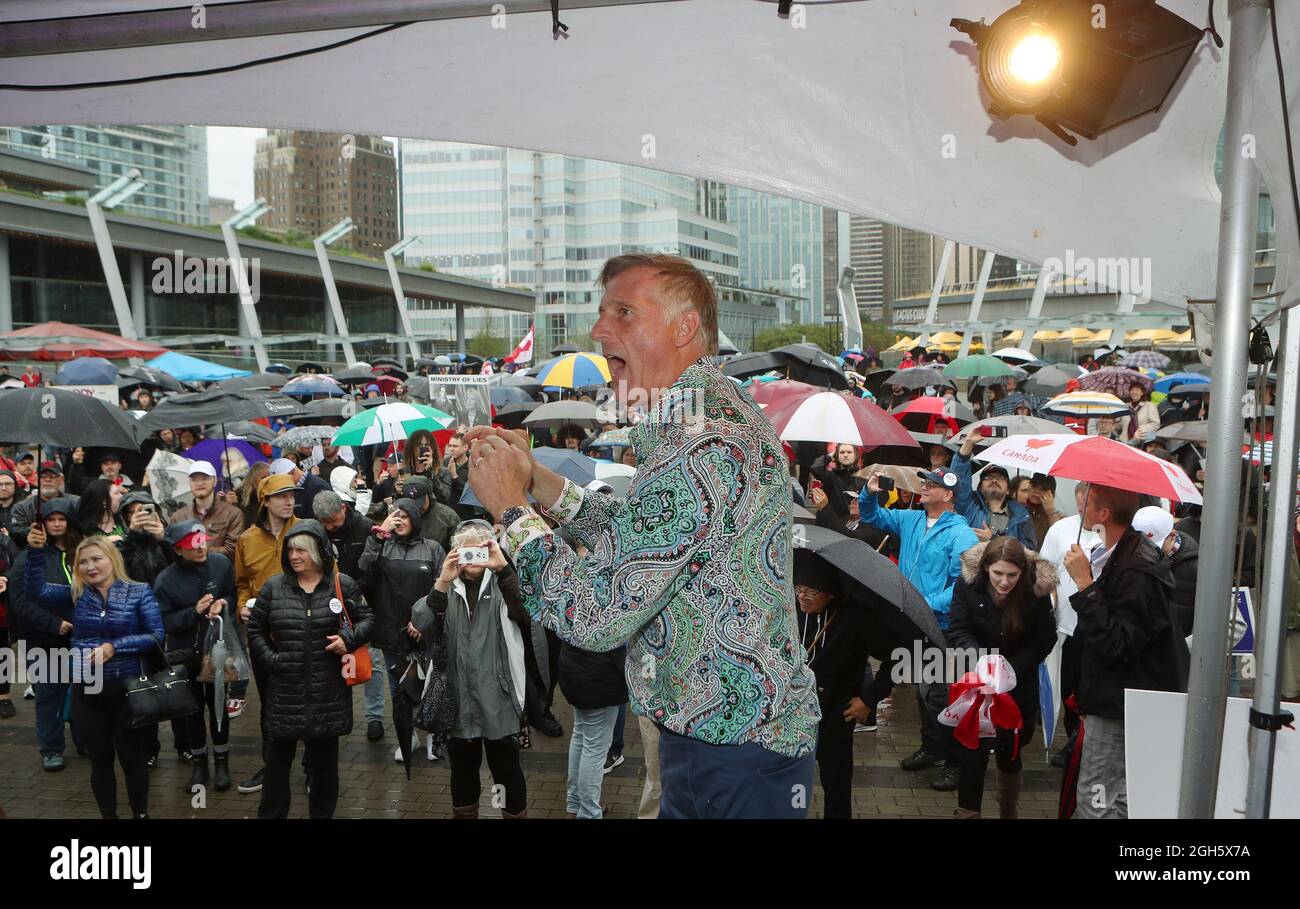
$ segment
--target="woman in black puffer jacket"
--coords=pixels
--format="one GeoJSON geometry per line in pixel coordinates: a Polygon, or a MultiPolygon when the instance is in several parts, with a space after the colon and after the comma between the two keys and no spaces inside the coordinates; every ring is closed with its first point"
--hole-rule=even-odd
{"type": "Polygon", "coordinates": [[[610,748],[619,709],[628,699],[625,677],[626,646],[607,652],[591,652],[563,643],[558,663],[558,683],[565,697],[574,708],[574,720],[569,752],[566,811],[580,819],[599,819],[603,817],[601,794],[605,760],[610,748]]]}
{"type": "Polygon", "coordinates": [[[944,634],[949,647],[988,652],[996,648],[1014,670],[1016,683],[1010,694],[1022,716],[1020,733],[999,729],[996,738],[981,740],[977,749],[960,748],[961,756],[957,817],[979,817],[990,746],[994,750],[1000,774],[999,811],[1001,818],[1017,818],[1022,765],[1020,754],[1032,737],[1039,713],[1038,667],[1056,644],[1056,621],[1050,596],[1057,583],[1057,571],[1051,563],[1028,550],[1014,537],[998,537],[973,547],[962,554],[962,576],[954,585],[949,628],[944,634]]]}
{"type": "Polygon", "coordinates": [[[338,738],[352,731],[352,693],[343,673],[351,664],[348,654],[367,643],[373,621],[371,611],[354,579],[335,571],[332,547],[323,525],[309,519],[295,524],[285,536],[281,558],[284,572],[268,581],[258,594],[247,626],[251,656],[267,668],[271,677],[264,706],[267,762],[258,818],[285,818],[290,808],[289,776],[298,740],[304,740],[310,767],[309,807],[312,819],[332,817],[338,800],[338,738]],[[354,625],[343,629],[344,609],[354,625]],[[336,577],[342,594],[341,604],[336,593],[336,577]]]}

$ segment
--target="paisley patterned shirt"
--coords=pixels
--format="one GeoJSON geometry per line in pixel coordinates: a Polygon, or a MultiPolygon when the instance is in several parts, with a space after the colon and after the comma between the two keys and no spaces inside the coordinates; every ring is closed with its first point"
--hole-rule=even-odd
{"type": "Polygon", "coordinates": [[[559,498],[544,511],[589,551],[581,557],[535,513],[518,518],[503,534],[503,546],[516,564],[528,612],[571,644],[594,652],[629,644],[626,674],[633,710],[677,733],[722,746],[751,742],[787,756],[812,754],[820,715],[814,680],[797,643],[792,576],[791,486],[787,463],[775,431],[749,396],[705,359],[690,366],[630,434],[639,467],[626,499],[586,491],[567,480],[559,498]]]}

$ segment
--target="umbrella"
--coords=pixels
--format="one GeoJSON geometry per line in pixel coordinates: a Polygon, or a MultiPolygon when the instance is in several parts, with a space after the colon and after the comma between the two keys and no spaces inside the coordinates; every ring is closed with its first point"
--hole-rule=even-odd
{"type": "Polygon", "coordinates": [[[1133,370],[1120,367],[1106,367],[1093,372],[1079,380],[1079,388],[1086,391],[1107,392],[1125,399],[1132,384],[1139,384],[1148,392],[1152,390],[1154,384],[1150,378],[1133,370]]]}
{"type": "Polygon", "coordinates": [[[994,378],[1010,376],[1023,375],[1023,370],[1017,370],[996,357],[985,355],[974,355],[958,358],[945,366],[942,372],[945,377],[952,378],[994,378]]]}
{"type": "Polygon", "coordinates": [[[793,398],[771,406],[765,412],[781,439],[789,441],[819,441],[850,444],[868,448],[886,445],[917,445],[903,427],[879,407],[865,400],[831,392],[820,392],[803,398],[793,398]]]}
{"type": "Polygon", "coordinates": [[[1028,407],[1031,412],[1035,412],[1045,403],[1046,399],[1036,396],[1016,392],[993,403],[993,416],[998,417],[1010,415],[1014,415],[1016,409],[1023,405],[1028,407]]]}
{"type": "MultiPolygon", "coordinates": [[[[0,353],[0,359],[32,359],[42,361],[71,360],[78,357],[102,357],[112,359],[125,359],[135,357],[151,357],[167,352],[167,348],[141,341],[132,341],[116,335],[58,321],[52,321],[0,334],[0,341],[6,342],[0,353]]],[[[111,384],[111,380],[100,384],[111,384]]]]}
{"type": "Polygon", "coordinates": [[[565,388],[575,388],[591,385],[602,385],[611,381],[607,360],[602,356],[590,353],[570,353],[556,358],[543,365],[536,378],[542,386],[565,388]]]}
{"type": "Polygon", "coordinates": [[[978,459],[1029,473],[1038,473],[1056,477],[1099,484],[1178,501],[1200,504],[1203,497],[1183,470],[1173,463],[1163,461],[1126,444],[1102,436],[1058,435],[1025,435],[1010,436],[976,455],[978,459]]]}
{"type": "Polygon", "coordinates": [[[1053,365],[1049,365],[1037,371],[1034,375],[1027,379],[1024,386],[1028,393],[1049,397],[1065,392],[1070,381],[1079,378],[1078,370],[1069,371],[1053,365]]]}
{"type": "Polygon", "coordinates": [[[1209,394],[1211,390],[1209,382],[1185,384],[1176,386],[1167,392],[1169,398],[1209,394]]]}
{"type": "Polygon", "coordinates": [[[795,558],[801,561],[811,558],[838,575],[849,608],[864,608],[872,611],[903,640],[925,639],[939,647],[944,646],[943,634],[927,602],[892,561],[861,540],[845,536],[829,529],[813,525],[800,527],[795,536],[795,558]]]}
{"type": "Polygon", "coordinates": [[[132,451],[138,450],[136,424],[119,408],[93,396],[47,387],[0,390],[0,441],[18,445],[46,445],[66,448],[100,446],[132,451]]]}
{"type": "Polygon", "coordinates": [[[557,346],[551,350],[550,354],[553,358],[562,356],[568,354],[578,353],[579,349],[574,343],[565,343],[557,346]]]}
{"type": "Polygon", "coordinates": [[[534,377],[520,373],[509,374],[505,373],[499,373],[490,380],[490,384],[495,384],[504,387],[515,387],[523,389],[531,394],[541,390],[543,384],[534,377]]]}
{"type": "Polygon", "coordinates": [[[377,373],[379,378],[389,377],[403,383],[410,378],[409,373],[397,366],[386,363],[377,363],[371,368],[377,373]]]}
{"type": "Polygon", "coordinates": [[[205,439],[180,454],[192,461],[205,461],[212,465],[218,476],[234,479],[247,473],[248,467],[255,463],[268,460],[267,456],[246,441],[221,438],[223,439],[205,439]]]}
{"type": "MultiPolygon", "coordinates": [[[[539,406],[523,420],[523,425],[535,428],[544,427],[556,427],[571,423],[595,428],[604,422],[595,404],[579,401],[558,401],[539,406]]],[[[527,406],[520,404],[513,407],[527,406]]]]}
{"type": "Polygon", "coordinates": [[[147,366],[129,366],[117,371],[117,383],[119,387],[125,389],[145,385],[171,392],[183,392],[184,388],[179,380],[174,376],[160,369],[147,366]]]}
{"type": "Polygon", "coordinates": [[[200,382],[215,381],[249,375],[249,371],[236,369],[173,351],[168,351],[151,359],[147,365],[164,371],[183,381],[200,382]]]}
{"type": "Polygon", "coordinates": [[[997,358],[1003,358],[1016,361],[1036,361],[1038,358],[1028,351],[1021,348],[1007,347],[993,351],[991,356],[997,358]]]}
{"type": "Polygon", "coordinates": [[[346,419],[356,414],[358,410],[356,402],[350,399],[324,398],[303,403],[299,409],[300,415],[290,418],[298,425],[310,425],[326,419],[335,418],[346,419]]]}
{"type": "Polygon", "coordinates": [[[490,389],[489,397],[492,407],[500,408],[509,404],[526,403],[532,400],[530,395],[521,387],[507,387],[497,386],[490,389]]]}
{"type": "Polygon", "coordinates": [[[521,426],[524,418],[543,405],[535,401],[509,405],[498,410],[492,419],[494,423],[507,428],[517,428],[521,426]]]}
{"type": "Polygon", "coordinates": [[[434,367],[452,366],[450,358],[445,355],[439,355],[434,358],[434,367]]]}
{"type": "Polygon", "coordinates": [[[432,407],[404,402],[390,402],[363,411],[350,419],[338,429],[334,439],[334,446],[356,445],[361,446],[378,444],[407,439],[412,432],[423,429],[435,432],[446,428],[454,422],[454,417],[432,407]]]}
{"type": "Polygon", "coordinates": [[[636,473],[636,468],[623,464],[600,459],[596,459],[596,479],[607,484],[613,489],[616,496],[626,496],[636,473]]]}
{"type": "Polygon", "coordinates": [[[749,393],[755,402],[769,407],[786,402],[791,399],[801,399],[824,391],[824,389],[802,382],[784,379],[767,382],[755,381],[748,387],[749,393]]]}
{"type": "Polygon", "coordinates": [[[743,378],[777,370],[786,378],[808,383],[821,388],[848,389],[848,382],[837,360],[811,344],[794,344],[771,351],[742,354],[722,365],[723,374],[736,378],[743,378]]]}
{"type": "Polygon", "coordinates": [[[271,391],[251,389],[230,391],[220,385],[202,392],[170,396],[161,402],[140,421],[141,427],[150,431],[159,429],[217,423],[226,423],[277,416],[288,416],[299,412],[301,405],[292,399],[271,391]]]}
{"type": "MultiPolygon", "coordinates": [[[[1254,465],[1271,466],[1273,462],[1273,441],[1268,440],[1252,445],[1243,445],[1242,452],[1243,459],[1247,459],[1254,465]]],[[[1300,465],[1300,458],[1298,458],[1297,464],[1300,465]]]]}
{"type": "Polygon", "coordinates": [[[369,366],[355,365],[333,374],[333,378],[341,385],[350,386],[369,384],[375,381],[376,375],[369,366]]]}
{"type": "MultiPolygon", "coordinates": [[[[1007,365],[1007,369],[1012,371],[1008,374],[1002,374],[995,376],[978,377],[973,380],[973,385],[977,387],[987,387],[997,385],[1005,385],[1007,379],[1015,379],[1020,382],[1027,379],[1029,374],[1025,368],[1007,365]]],[[[994,362],[1002,363],[1001,359],[994,362]]]]}
{"type": "Polygon", "coordinates": [[[885,384],[892,386],[913,390],[932,386],[936,387],[953,384],[939,369],[932,367],[913,367],[897,371],[885,384]]]}
{"type": "Polygon", "coordinates": [[[1156,437],[1160,439],[1202,444],[1208,444],[1208,422],[1203,420],[1175,422],[1156,430],[1156,437]]]}
{"type": "Polygon", "coordinates": [[[860,473],[866,477],[879,473],[892,479],[897,487],[906,491],[916,494],[921,493],[922,481],[918,474],[916,469],[892,464],[883,464],[877,463],[867,467],[860,473]]]}
{"type": "Polygon", "coordinates": [[[311,446],[332,440],[340,427],[321,425],[300,425],[287,430],[274,437],[269,444],[282,448],[295,448],[301,446],[311,446]]]}
{"type": "Polygon", "coordinates": [[[344,397],[347,393],[343,388],[332,376],[320,374],[305,374],[296,376],[285,383],[280,390],[282,394],[297,397],[311,398],[317,395],[326,395],[332,397],[344,397]]]}
{"type": "Polygon", "coordinates": [[[1175,387],[1196,384],[1204,384],[1208,387],[1211,377],[1195,372],[1179,372],[1163,376],[1154,382],[1154,390],[1159,392],[1170,393],[1175,387]]]}
{"type": "MultiPolygon", "coordinates": [[[[971,433],[980,433],[980,427],[988,426],[995,427],[1003,427],[1007,429],[1007,436],[1029,434],[1043,435],[1062,434],[1075,434],[1072,430],[1059,423],[1031,416],[1017,415],[1007,415],[988,418],[965,426],[950,441],[959,447],[971,433]]],[[[1001,441],[997,438],[983,437],[976,446],[986,446],[1001,441]]]]}
{"type": "Polygon", "coordinates": [[[1161,370],[1168,366],[1171,361],[1169,357],[1153,350],[1141,350],[1130,354],[1120,361],[1120,366],[1136,369],[1147,369],[1152,368],[1161,370]]]}
{"type": "Polygon", "coordinates": [[[227,390],[254,389],[279,389],[288,381],[283,374],[269,371],[245,376],[228,379],[221,382],[220,387],[227,390]]]}
{"type": "Polygon", "coordinates": [[[294,372],[296,374],[328,374],[329,370],[322,364],[312,361],[304,361],[298,365],[294,372]]]}
{"type": "MultiPolygon", "coordinates": [[[[570,480],[581,487],[599,478],[597,472],[598,461],[573,450],[544,447],[539,447],[532,450],[534,459],[542,466],[570,480]]],[[[482,507],[476,496],[470,484],[466,483],[464,490],[458,504],[482,507]]]]}
{"type": "Polygon", "coordinates": [[[293,376],[293,369],[286,364],[277,362],[269,365],[267,368],[267,372],[281,375],[282,376],[293,376]]]}
{"type": "Polygon", "coordinates": [[[209,438],[218,439],[223,438],[234,440],[246,441],[255,444],[270,444],[275,437],[275,432],[265,425],[250,421],[236,421],[211,425],[205,436],[209,438]]]}
{"type": "Polygon", "coordinates": [[[70,361],[58,370],[50,383],[57,386],[62,385],[114,385],[117,378],[117,367],[107,360],[100,357],[81,357],[70,361]]]}
{"type": "Polygon", "coordinates": [[[937,422],[942,421],[948,424],[954,433],[958,431],[959,425],[974,421],[975,416],[969,409],[960,403],[956,405],[958,415],[954,418],[944,418],[944,402],[941,398],[923,395],[889,411],[892,417],[904,425],[922,432],[933,433],[937,422]]]}
{"type": "Polygon", "coordinates": [[[587,446],[596,448],[603,447],[628,447],[632,445],[630,438],[631,427],[620,427],[600,434],[589,442],[587,446]]]}
{"type": "Polygon", "coordinates": [[[1050,400],[1040,408],[1041,412],[1069,416],[1085,416],[1089,417],[1126,414],[1131,409],[1114,395],[1096,392],[1079,391],[1060,395],[1050,400]]]}

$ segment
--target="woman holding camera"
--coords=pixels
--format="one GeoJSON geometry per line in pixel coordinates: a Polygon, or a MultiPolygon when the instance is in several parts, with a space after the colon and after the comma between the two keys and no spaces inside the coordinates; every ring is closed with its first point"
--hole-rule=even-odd
{"type": "Polygon", "coordinates": [[[339,738],[351,732],[353,695],[345,674],[351,665],[350,654],[368,641],[374,619],[356,581],[344,574],[336,573],[332,548],[325,528],[313,519],[295,523],[285,534],[281,559],[283,572],[266,582],[256,598],[249,618],[248,635],[251,654],[269,673],[264,710],[266,768],[258,813],[260,819],[287,818],[291,802],[289,778],[298,740],[304,740],[309,766],[309,816],[323,820],[334,816],[339,790],[338,763],[339,738]]]}
{"type": "Polygon", "coordinates": [[[1020,754],[1032,738],[1039,711],[1038,666],[1056,645],[1056,621],[1050,596],[1058,581],[1055,566],[1024,547],[1015,537],[997,536],[962,553],[962,575],[956,582],[952,596],[950,624],[945,636],[949,647],[1000,653],[1011,664],[1017,682],[1010,693],[1021,713],[1022,725],[1019,731],[999,729],[995,738],[981,740],[977,749],[960,748],[960,771],[956,817],[979,817],[989,750],[993,748],[1000,773],[999,812],[1002,818],[1017,818],[1022,766],[1020,754]]]}
{"type": "Polygon", "coordinates": [[[526,785],[519,759],[518,735],[524,711],[527,680],[530,671],[527,644],[532,623],[523,605],[518,576],[495,541],[493,526],[484,521],[474,520],[461,523],[451,538],[453,545],[426,600],[446,640],[449,690],[458,708],[449,746],[453,818],[478,818],[480,793],[479,772],[485,754],[494,783],[504,788],[503,818],[526,818],[526,785]]]}
{"type": "MultiPolygon", "coordinates": [[[[433,578],[442,570],[446,553],[441,545],[420,535],[421,512],[419,504],[412,499],[400,498],[393,503],[385,520],[373,528],[358,562],[365,583],[371,592],[371,603],[375,619],[370,642],[382,652],[384,667],[388,672],[390,694],[395,698],[398,682],[407,664],[407,655],[418,648],[419,634],[411,623],[411,608],[418,599],[428,593],[433,578]]],[[[394,760],[402,760],[399,746],[394,760]]]]}
{"type": "MultiPolygon", "coordinates": [[[[142,655],[160,648],[165,632],[158,607],[149,584],[131,582],[117,547],[104,536],[92,536],[79,544],[72,559],[75,571],[69,584],[73,607],[71,644],[83,661],[84,680],[74,680],[72,691],[72,718],[91,761],[91,786],[103,818],[117,817],[117,795],[114,760],[122,764],[133,818],[148,817],[148,779],[147,754],[153,727],[129,729],[125,680],[143,673],[142,655]]],[[[49,584],[45,579],[47,533],[43,525],[34,523],[30,532],[25,581],[29,596],[42,602],[61,591],[63,584],[49,584]]]]}

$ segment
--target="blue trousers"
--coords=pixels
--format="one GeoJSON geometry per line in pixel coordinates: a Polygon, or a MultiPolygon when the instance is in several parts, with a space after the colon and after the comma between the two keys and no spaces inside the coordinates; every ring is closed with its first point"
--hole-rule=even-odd
{"type": "Polygon", "coordinates": [[[752,743],[737,745],[714,745],[673,733],[660,727],[660,766],[662,789],[659,818],[726,819],[806,818],[814,780],[815,756],[787,757],[752,743]]]}

